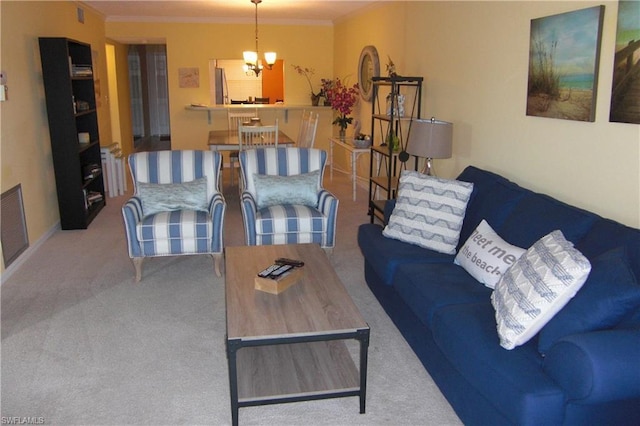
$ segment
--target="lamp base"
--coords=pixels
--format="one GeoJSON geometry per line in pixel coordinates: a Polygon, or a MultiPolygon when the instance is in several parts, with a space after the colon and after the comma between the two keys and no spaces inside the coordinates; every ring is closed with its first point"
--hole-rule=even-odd
{"type": "Polygon", "coordinates": [[[421,172],[423,174],[436,177],[435,176],[435,174],[432,163],[433,162],[433,158],[427,157],[423,168],[421,172]]]}

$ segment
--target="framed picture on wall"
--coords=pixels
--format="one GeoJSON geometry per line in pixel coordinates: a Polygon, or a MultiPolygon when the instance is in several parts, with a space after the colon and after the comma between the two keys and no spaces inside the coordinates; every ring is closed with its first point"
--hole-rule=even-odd
{"type": "Polygon", "coordinates": [[[531,20],[529,59],[529,69],[526,114],[532,116],[582,121],[595,121],[595,108],[604,6],[594,7],[531,20]]]}
{"type": "Polygon", "coordinates": [[[640,98],[637,94],[640,89],[640,1],[633,1],[621,0],[618,4],[618,15],[612,85],[610,117],[610,122],[619,122],[640,124],[640,98]]]}

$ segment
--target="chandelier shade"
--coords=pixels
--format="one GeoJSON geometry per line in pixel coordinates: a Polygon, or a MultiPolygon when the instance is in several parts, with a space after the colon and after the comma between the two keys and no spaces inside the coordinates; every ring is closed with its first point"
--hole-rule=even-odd
{"type": "MultiPolygon", "coordinates": [[[[262,62],[259,58],[258,41],[258,4],[262,2],[262,0],[250,0],[255,6],[255,51],[243,51],[243,59],[245,63],[244,68],[246,73],[249,74],[254,73],[257,78],[259,76],[263,68],[262,62]]],[[[271,70],[277,59],[276,52],[265,52],[264,55],[267,68],[271,70]]]]}

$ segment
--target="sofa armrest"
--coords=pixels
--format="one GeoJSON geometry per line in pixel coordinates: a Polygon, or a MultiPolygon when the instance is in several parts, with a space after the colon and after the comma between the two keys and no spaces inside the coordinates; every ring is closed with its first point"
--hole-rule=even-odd
{"type": "Polygon", "coordinates": [[[569,399],[583,403],[596,403],[627,399],[640,398],[640,329],[634,330],[610,330],[593,332],[568,336],[557,341],[547,353],[544,362],[544,370],[567,392],[569,399]]]}
{"type": "Polygon", "coordinates": [[[318,210],[328,219],[327,228],[326,240],[323,247],[335,247],[335,234],[337,222],[337,213],[339,201],[332,193],[322,188],[318,194],[318,210]]]}
{"type": "Polygon", "coordinates": [[[396,200],[395,199],[391,199],[386,202],[384,208],[384,222],[386,225],[389,221],[391,215],[396,204],[396,200]]]}
{"type": "Polygon", "coordinates": [[[247,245],[256,245],[256,228],[257,206],[256,201],[251,193],[247,191],[243,191],[240,198],[241,204],[241,210],[243,218],[245,237],[245,241],[247,245]]]}
{"type": "Polygon", "coordinates": [[[136,196],[134,196],[126,201],[122,208],[122,213],[124,221],[129,255],[132,258],[137,257],[141,257],[142,253],[137,236],[136,229],[138,224],[143,218],[142,204],[140,198],[136,196]]]}
{"type": "Polygon", "coordinates": [[[209,203],[209,213],[214,227],[213,230],[211,245],[211,253],[222,253],[223,249],[223,233],[224,215],[226,207],[226,203],[223,194],[219,192],[213,195],[209,203]]]}

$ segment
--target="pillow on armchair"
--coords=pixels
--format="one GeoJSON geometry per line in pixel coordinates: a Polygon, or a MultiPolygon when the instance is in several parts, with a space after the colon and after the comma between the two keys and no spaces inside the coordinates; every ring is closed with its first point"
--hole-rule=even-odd
{"type": "Polygon", "coordinates": [[[316,207],[318,201],[318,197],[320,174],[320,169],[312,172],[296,175],[285,176],[273,175],[253,174],[253,180],[255,189],[257,209],[260,209],[271,206],[288,204],[293,205],[304,205],[312,207],[316,207]]]}
{"type": "Polygon", "coordinates": [[[160,184],[139,182],[136,183],[137,193],[142,203],[143,212],[145,216],[164,211],[187,210],[208,211],[207,192],[207,178],[203,177],[189,182],[160,184]]]}

